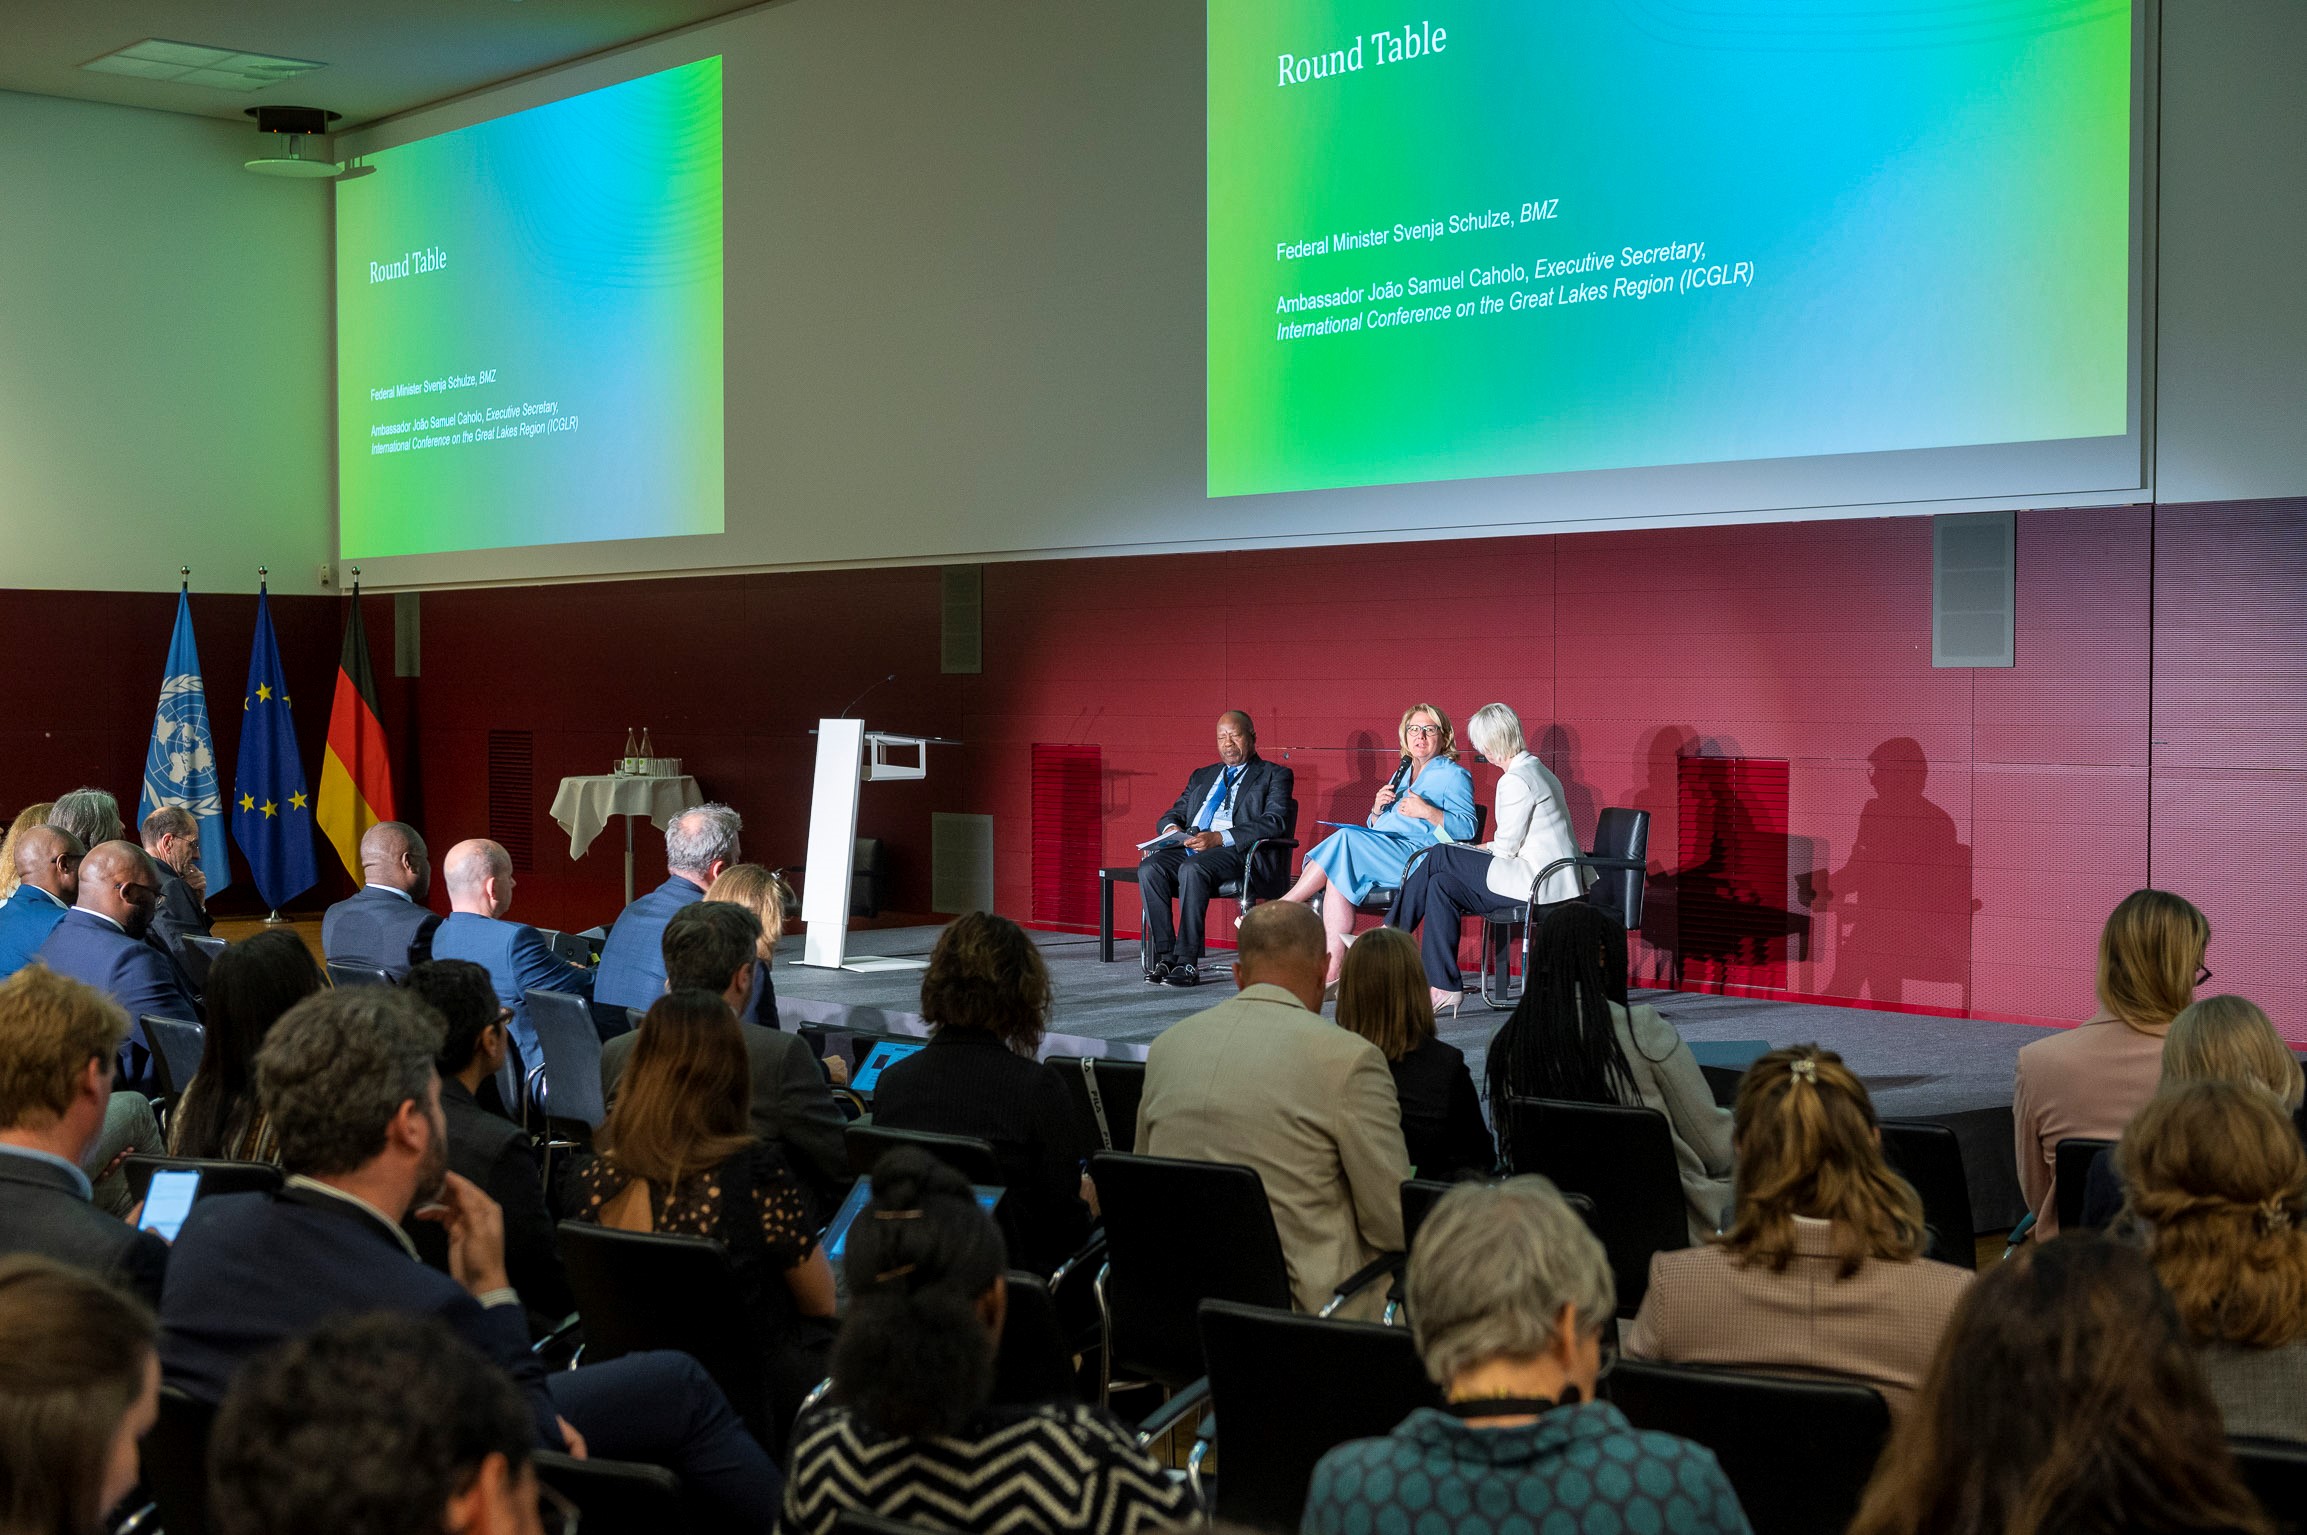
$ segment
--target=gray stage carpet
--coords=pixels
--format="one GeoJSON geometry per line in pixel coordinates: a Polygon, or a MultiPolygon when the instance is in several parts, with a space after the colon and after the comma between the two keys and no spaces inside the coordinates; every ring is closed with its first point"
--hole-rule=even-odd
{"type": "MultiPolygon", "coordinates": [[[[2005,1231],[2025,1211],[2016,1180],[2010,1102],[2017,1050],[2047,1030],[2029,1026],[1688,993],[1644,992],[1637,995],[1672,1020],[1690,1042],[1767,1040],[1772,1046],[1814,1042],[1839,1053],[1865,1081],[1885,1117],[1927,1118],[1949,1124],[1962,1144],[1977,1231],[2005,1231]]],[[[1052,1053],[1136,1055],[1169,1024],[1224,997],[1230,977],[1188,991],[1147,985],[1140,979],[1134,943],[1118,943],[1115,963],[1100,964],[1094,936],[1035,934],[1052,974],[1057,1003],[1054,1030],[1077,1040],[1052,1040],[1052,1053]]],[[[918,1010],[920,972],[852,973],[798,966],[801,943],[796,936],[782,944],[774,980],[785,1019],[912,1034],[923,1030],[918,1010]]],[[[1479,1083],[1488,1042],[1507,1015],[1484,1008],[1477,999],[1441,1024],[1441,1036],[1464,1051],[1479,1083]]],[[[940,929],[924,926],[851,933],[849,955],[926,957],[940,929]]]]}

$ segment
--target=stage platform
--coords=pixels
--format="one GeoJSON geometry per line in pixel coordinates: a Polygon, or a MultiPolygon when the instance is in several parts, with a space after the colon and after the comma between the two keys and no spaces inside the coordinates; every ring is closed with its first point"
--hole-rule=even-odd
{"type": "MultiPolygon", "coordinates": [[[[1688,993],[1645,991],[1636,998],[1656,1007],[1690,1042],[1768,1040],[1771,1044],[1816,1043],[1839,1053],[1866,1082],[1883,1116],[1928,1119],[1947,1124],[1961,1141],[1977,1232],[2006,1231],[2024,1212],[2015,1172],[2010,1102],[2018,1048],[2049,1031],[2021,1025],[1688,993]]],[[[1051,1053],[1138,1056],[1166,1026],[1231,994],[1229,977],[1188,990],[1145,985],[1132,942],[1119,944],[1115,963],[1099,963],[1094,935],[1035,934],[1052,974],[1057,1003],[1055,1029],[1074,1039],[1052,1039],[1051,1053]]],[[[926,1031],[918,1012],[920,971],[859,973],[798,966],[800,939],[788,938],[781,947],[774,981],[785,1020],[913,1034],[926,1031]]],[[[1441,1019],[1441,1035],[1464,1052],[1479,1084],[1487,1044],[1505,1017],[1472,998],[1456,1019],[1441,1019]]],[[[850,955],[927,957],[940,928],[919,926],[850,933],[850,955]]]]}

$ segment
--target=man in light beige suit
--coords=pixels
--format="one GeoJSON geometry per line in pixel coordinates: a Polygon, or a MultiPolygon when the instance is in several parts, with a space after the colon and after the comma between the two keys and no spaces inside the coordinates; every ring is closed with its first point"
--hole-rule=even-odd
{"type": "MultiPolygon", "coordinates": [[[[1399,1186],[1411,1175],[1395,1090],[1385,1058],[1375,1046],[1319,1015],[1328,961],[1320,917],[1300,902],[1270,902],[1254,908],[1239,925],[1236,998],[1174,1024],[1152,1043],[1134,1145],[1140,1154],[1240,1163],[1256,1168],[1265,1184],[1299,1309],[1317,1312],[1339,1284],[1381,1253],[1403,1247],[1399,1186]]],[[[1384,1304],[1382,1285],[1368,1290],[1340,1314],[1376,1316],[1384,1304]]]]}

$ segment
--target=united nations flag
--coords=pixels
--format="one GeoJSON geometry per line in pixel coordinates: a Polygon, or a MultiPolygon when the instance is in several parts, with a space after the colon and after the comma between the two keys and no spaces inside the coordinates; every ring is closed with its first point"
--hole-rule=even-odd
{"type": "Polygon", "coordinates": [[[161,686],[138,810],[139,823],[156,809],[169,806],[183,807],[195,817],[200,831],[200,863],[208,896],[226,887],[231,876],[217,766],[186,587],[182,590],[161,686]]]}
{"type": "Polygon", "coordinates": [[[247,688],[231,818],[234,838],[247,858],[260,893],[274,912],[317,882],[313,834],[313,815],[297,744],[287,686],[279,656],[265,588],[260,583],[259,610],[247,688]]]}

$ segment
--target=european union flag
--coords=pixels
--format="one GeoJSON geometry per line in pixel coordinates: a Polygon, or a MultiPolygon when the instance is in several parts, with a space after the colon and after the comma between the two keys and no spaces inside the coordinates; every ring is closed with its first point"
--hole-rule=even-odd
{"type": "Polygon", "coordinates": [[[231,818],[234,836],[249,863],[261,896],[275,911],[317,882],[317,868],[312,835],[313,817],[295,735],[291,706],[264,587],[260,584],[258,619],[248,680],[231,818]]]}
{"type": "Polygon", "coordinates": [[[138,810],[138,822],[163,805],[187,809],[197,820],[206,893],[212,895],[230,883],[230,867],[220,784],[187,590],[180,590],[179,608],[164,670],[138,810]]]}

